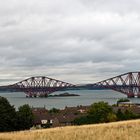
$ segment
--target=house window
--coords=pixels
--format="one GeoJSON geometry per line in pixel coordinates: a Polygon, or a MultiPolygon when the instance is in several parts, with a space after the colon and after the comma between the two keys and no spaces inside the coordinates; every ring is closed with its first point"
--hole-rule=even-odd
{"type": "Polygon", "coordinates": [[[46,120],[41,120],[41,124],[47,124],[48,121],[46,120]]]}

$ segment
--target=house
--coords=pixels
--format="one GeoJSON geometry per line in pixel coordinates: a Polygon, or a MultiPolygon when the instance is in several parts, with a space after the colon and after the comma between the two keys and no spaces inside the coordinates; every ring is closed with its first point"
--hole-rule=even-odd
{"type": "Polygon", "coordinates": [[[57,113],[51,112],[51,114],[48,110],[40,108],[41,109],[37,109],[37,108],[32,110],[32,111],[34,115],[34,124],[35,126],[46,127],[55,127],[60,126],[73,125],[73,121],[77,118],[84,116],[85,116],[89,107],[90,106],[79,106],[75,107],[66,107],[58,112],[57,113]]]}

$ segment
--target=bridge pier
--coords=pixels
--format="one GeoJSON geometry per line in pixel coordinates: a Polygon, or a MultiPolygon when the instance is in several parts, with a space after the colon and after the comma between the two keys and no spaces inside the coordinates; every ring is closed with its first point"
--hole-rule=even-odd
{"type": "Polygon", "coordinates": [[[35,98],[38,96],[36,94],[32,96],[35,98]]]}
{"type": "Polygon", "coordinates": [[[140,92],[138,95],[137,93],[137,98],[140,98],[140,92]]]}
{"type": "Polygon", "coordinates": [[[40,92],[34,92],[30,93],[32,92],[26,93],[28,92],[25,93],[27,98],[38,98],[36,97],[44,98],[42,97],[47,98],[48,97],[48,93],[40,92]]]}
{"type": "Polygon", "coordinates": [[[43,97],[47,98],[48,96],[47,92],[46,94],[40,94],[39,97],[43,97]]]}
{"type": "Polygon", "coordinates": [[[26,98],[32,98],[34,96],[30,95],[27,95],[26,93],[26,98]]]}
{"type": "Polygon", "coordinates": [[[128,93],[127,96],[129,98],[135,98],[135,97],[134,93],[128,93]]]}

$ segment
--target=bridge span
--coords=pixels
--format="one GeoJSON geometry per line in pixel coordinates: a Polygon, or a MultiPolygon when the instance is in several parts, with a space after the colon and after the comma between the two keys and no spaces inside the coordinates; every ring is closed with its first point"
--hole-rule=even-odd
{"type": "Polygon", "coordinates": [[[76,85],[58,80],[51,78],[42,76],[34,77],[29,78],[11,85],[3,86],[0,87],[0,90],[3,91],[20,92],[24,92],[28,98],[29,97],[46,96],[46,97],[50,94],[57,91],[76,90],[81,90],[86,89],[90,90],[101,89],[111,89],[124,94],[128,96],[127,97],[131,98],[138,97],[140,98],[140,72],[127,72],[129,73],[122,74],[105,80],[95,83],[80,85],[76,85]]]}

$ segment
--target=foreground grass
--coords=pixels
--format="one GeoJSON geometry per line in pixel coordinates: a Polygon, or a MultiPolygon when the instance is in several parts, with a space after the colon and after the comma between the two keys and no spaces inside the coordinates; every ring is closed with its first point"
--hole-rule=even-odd
{"type": "Polygon", "coordinates": [[[94,125],[75,126],[69,127],[63,127],[48,129],[36,130],[24,131],[18,132],[4,133],[0,133],[0,140],[140,140],[140,120],[136,120],[132,121],[128,121],[111,123],[94,125]]]}

